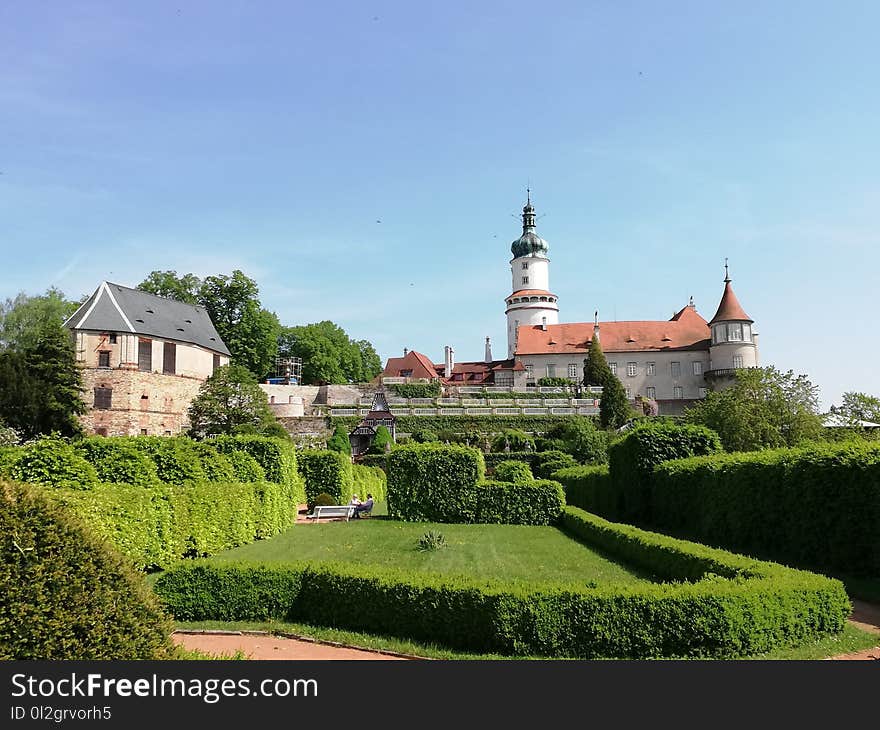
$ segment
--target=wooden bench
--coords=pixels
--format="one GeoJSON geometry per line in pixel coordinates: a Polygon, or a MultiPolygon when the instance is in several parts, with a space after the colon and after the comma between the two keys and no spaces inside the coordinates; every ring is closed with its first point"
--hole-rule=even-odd
{"type": "Polygon", "coordinates": [[[307,519],[314,519],[316,523],[322,518],[344,518],[346,522],[350,519],[354,511],[354,505],[316,505],[312,514],[306,515],[307,519]]]}

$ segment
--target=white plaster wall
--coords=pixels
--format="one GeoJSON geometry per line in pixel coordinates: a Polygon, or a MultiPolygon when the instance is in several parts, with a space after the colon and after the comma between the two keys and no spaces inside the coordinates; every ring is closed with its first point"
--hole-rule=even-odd
{"type": "Polygon", "coordinates": [[[542,320],[546,317],[546,325],[558,324],[559,313],[557,304],[548,302],[529,302],[510,305],[507,310],[508,353],[507,358],[513,357],[516,349],[517,326],[533,326],[542,324],[542,320]]]}
{"type": "Polygon", "coordinates": [[[512,285],[511,292],[523,289],[542,289],[549,290],[549,260],[543,257],[525,256],[511,260],[512,285]],[[522,281],[523,276],[528,276],[529,280],[526,285],[522,281]],[[528,269],[523,269],[523,264],[527,265],[528,269]]]}
{"type": "Polygon", "coordinates": [[[742,367],[757,367],[759,363],[757,346],[751,343],[737,342],[730,342],[717,344],[710,346],[711,365],[711,369],[715,370],[733,368],[734,364],[733,359],[735,355],[742,355],[742,367]]]}

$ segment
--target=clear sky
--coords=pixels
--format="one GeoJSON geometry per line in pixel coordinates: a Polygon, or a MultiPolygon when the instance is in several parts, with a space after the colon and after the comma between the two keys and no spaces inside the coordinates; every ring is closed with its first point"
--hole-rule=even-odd
{"type": "Polygon", "coordinates": [[[105,279],[134,286],[155,268],[208,275],[241,269],[259,282],[263,303],[289,325],[329,319],[374,343],[383,360],[409,347],[442,362],[444,344],[455,346],[457,360],[482,359],[484,336],[492,336],[496,358],[504,355],[508,261],[528,183],[539,215],[538,232],[550,242],[551,287],[559,296],[561,321],[614,320],[668,318],[693,295],[699,312],[710,320],[722,295],[723,259],[729,256],[735,291],[761,336],[761,363],[806,373],[821,387],[824,408],[852,389],[880,395],[880,342],[874,325],[880,284],[880,3],[866,2],[478,2],[106,1],[4,0],[0,5],[0,296],[42,292],[51,284],[78,298],[105,279]]]}

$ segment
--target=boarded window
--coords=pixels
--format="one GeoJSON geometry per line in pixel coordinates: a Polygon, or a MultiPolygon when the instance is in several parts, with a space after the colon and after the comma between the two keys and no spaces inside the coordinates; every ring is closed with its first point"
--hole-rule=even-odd
{"type": "Polygon", "coordinates": [[[138,344],[138,367],[139,371],[150,372],[152,371],[152,341],[148,339],[139,339],[138,344]]]}
{"type": "Polygon", "coordinates": [[[214,354],[213,357],[213,371],[215,372],[220,366],[220,357],[218,354],[214,354]]]}
{"type": "Polygon", "coordinates": [[[176,344],[172,342],[164,342],[163,367],[163,374],[176,374],[176,344]]]}
{"type": "Polygon", "coordinates": [[[112,388],[96,387],[94,390],[94,409],[110,409],[112,406],[112,388]]]}
{"type": "Polygon", "coordinates": [[[102,368],[110,368],[110,351],[99,351],[98,356],[98,366],[102,368]]]}

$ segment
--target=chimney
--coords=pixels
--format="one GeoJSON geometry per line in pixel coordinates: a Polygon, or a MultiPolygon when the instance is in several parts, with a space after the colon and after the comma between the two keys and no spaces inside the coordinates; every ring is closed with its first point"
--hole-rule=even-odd
{"type": "Polygon", "coordinates": [[[485,363],[488,364],[493,361],[491,349],[490,337],[487,336],[485,340],[485,363]]]}
{"type": "Polygon", "coordinates": [[[408,353],[408,348],[405,347],[403,351],[403,356],[406,357],[408,353]]]}
{"type": "Polygon", "coordinates": [[[594,323],[593,334],[598,340],[600,335],[600,330],[598,320],[598,312],[597,309],[594,313],[594,323]]]}
{"type": "Polygon", "coordinates": [[[547,329],[547,319],[546,317],[542,317],[541,328],[544,331],[548,330],[547,329]]]}
{"type": "Polygon", "coordinates": [[[446,345],[444,349],[444,362],[445,366],[444,375],[447,379],[451,378],[454,367],[454,349],[450,346],[446,345]]]}

